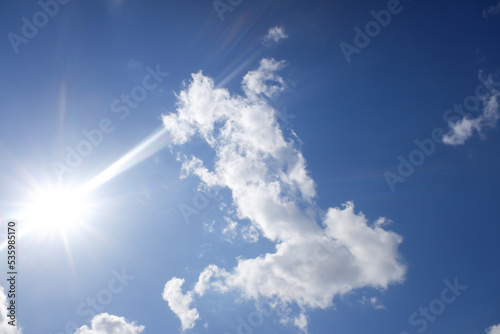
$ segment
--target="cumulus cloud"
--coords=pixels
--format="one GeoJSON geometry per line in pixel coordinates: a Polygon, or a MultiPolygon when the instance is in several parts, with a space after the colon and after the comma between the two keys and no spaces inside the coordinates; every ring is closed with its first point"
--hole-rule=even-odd
{"type": "Polygon", "coordinates": [[[285,39],[289,37],[286,35],[284,27],[273,27],[269,29],[267,34],[264,38],[264,43],[276,43],[280,41],[281,39],[285,39]]]}
{"type": "Polygon", "coordinates": [[[83,326],[76,330],[75,334],[137,334],[142,333],[145,327],[143,326],[138,326],[133,322],[127,322],[124,317],[120,317],[106,313],[102,313],[95,316],[91,321],[91,327],[83,326]]]}
{"type": "Polygon", "coordinates": [[[198,311],[195,309],[190,309],[190,305],[193,301],[192,292],[189,292],[183,295],[181,288],[185,279],[173,278],[165,285],[163,295],[163,299],[168,302],[169,306],[174,313],[180,318],[183,330],[189,329],[193,327],[195,322],[199,317],[198,311]]]}
{"type": "Polygon", "coordinates": [[[500,2],[496,3],[498,4],[492,5],[488,7],[483,10],[483,16],[486,18],[491,15],[495,15],[499,13],[500,13],[500,2]]]}
{"type": "MultiPolygon", "coordinates": [[[[7,307],[7,297],[2,286],[0,286],[0,333],[5,334],[22,334],[22,329],[12,326],[8,323],[12,319],[8,318],[7,307]]],[[[16,326],[17,324],[17,318],[16,320],[16,326]]]]}
{"type": "Polygon", "coordinates": [[[450,131],[443,136],[443,142],[446,144],[455,146],[464,144],[466,140],[470,138],[475,132],[482,136],[482,131],[485,129],[495,127],[497,122],[500,117],[498,99],[500,96],[500,91],[493,90],[493,94],[485,100],[483,100],[483,109],[481,114],[475,118],[471,118],[467,116],[456,122],[449,122],[450,131]]]}
{"type": "Polygon", "coordinates": [[[487,334],[500,334],[500,323],[499,325],[493,326],[489,328],[486,330],[487,334]]]}
{"type": "Polygon", "coordinates": [[[192,328],[199,317],[196,308],[191,306],[196,296],[201,297],[208,290],[219,292],[233,291],[250,300],[268,300],[284,309],[296,304],[302,311],[292,318],[295,325],[305,331],[307,324],[306,309],[325,309],[333,305],[334,297],[359,288],[370,287],[386,289],[389,284],[402,281],[406,270],[398,252],[401,236],[383,228],[385,219],[369,222],[362,212],[356,212],[352,202],[323,211],[315,206],[316,186],[307,170],[305,159],[294,141],[295,136],[285,136],[277,122],[278,112],[272,107],[270,98],[287,88],[284,79],[276,73],[284,67],[286,63],[272,59],[263,59],[258,69],[245,75],[242,82],[243,96],[231,94],[224,88],[215,88],[213,80],[200,73],[193,74],[190,85],[178,94],[177,112],[163,116],[164,126],[170,131],[174,145],[183,145],[196,136],[204,141],[215,151],[214,167],[210,170],[199,157],[184,157],[182,176],[197,175],[205,187],[226,188],[230,190],[238,219],[248,221],[252,227],[247,232],[248,238],[257,240],[259,235],[274,243],[276,251],[254,258],[246,259],[239,257],[235,268],[220,268],[212,263],[203,270],[193,290],[183,294],[180,290],[183,280],[174,278],[167,282],[164,295],[172,310],[181,320],[183,328],[192,328]]]}

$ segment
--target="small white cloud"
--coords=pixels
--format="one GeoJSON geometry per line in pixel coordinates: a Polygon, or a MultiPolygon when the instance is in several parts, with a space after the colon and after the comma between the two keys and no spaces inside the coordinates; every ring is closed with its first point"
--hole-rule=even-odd
{"type": "Polygon", "coordinates": [[[294,325],[304,332],[307,333],[307,327],[308,323],[306,315],[303,313],[302,313],[294,319],[294,325]]]}
{"type": "Polygon", "coordinates": [[[195,321],[199,318],[199,314],[196,308],[190,309],[190,305],[193,301],[193,293],[189,292],[183,295],[181,288],[185,280],[174,277],[169,281],[165,285],[163,294],[162,296],[164,300],[168,302],[169,306],[174,313],[178,316],[181,321],[183,331],[194,327],[195,321]]]}
{"type": "Polygon", "coordinates": [[[381,217],[377,219],[374,224],[376,227],[380,227],[385,226],[392,223],[392,221],[384,217],[381,217]]]}
{"type": "Polygon", "coordinates": [[[145,327],[143,326],[138,326],[133,322],[127,322],[124,317],[120,317],[106,313],[102,313],[95,316],[91,321],[91,329],[87,326],[83,326],[76,330],[75,334],[114,334],[118,333],[123,334],[137,334],[142,333],[145,327]]]}
{"type": "Polygon", "coordinates": [[[499,13],[500,13],[500,2],[496,3],[498,4],[492,5],[488,7],[483,10],[483,16],[486,18],[491,15],[495,15],[499,13]]]}
{"type": "Polygon", "coordinates": [[[289,37],[286,35],[284,27],[273,27],[271,28],[270,28],[267,34],[264,38],[263,42],[267,44],[272,43],[276,43],[280,41],[281,39],[285,39],[289,37]]]}
{"type": "Polygon", "coordinates": [[[204,231],[208,233],[212,233],[214,232],[214,228],[215,222],[213,219],[211,223],[203,221],[202,224],[204,231]]]}
{"type": "MultiPolygon", "coordinates": [[[[0,333],[5,334],[22,334],[22,329],[18,328],[17,326],[15,327],[9,324],[10,323],[8,322],[12,320],[8,317],[7,308],[7,297],[4,292],[4,288],[0,285],[0,333]]],[[[16,320],[16,326],[17,324],[17,318],[16,320]]]]}
{"type": "Polygon", "coordinates": [[[499,325],[493,326],[491,327],[486,330],[487,334],[500,334],[500,324],[497,324],[499,325]]]}
{"type": "Polygon", "coordinates": [[[224,217],[224,218],[227,223],[226,227],[222,230],[222,234],[223,234],[226,240],[232,242],[235,238],[237,234],[237,229],[238,223],[234,221],[227,217],[224,217]]]}
{"type": "Polygon", "coordinates": [[[500,96],[500,92],[493,90],[493,94],[487,99],[483,101],[483,110],[481,114],[475,118],[464,117],[464,118],[454,123],[449,122],[450,131],[443,136],[443,142],[446,144],[455,146],[464,144],[466,140],[470,138],[476,132],[481,136],[483,136],[482,131],[485,129],[495,127],[497,122],[500,117],[498,99],[500,96]]]}
{"type": "Polygon", "coordinates": [[[262,59],[259,68],[254,71],[250,71],[244,76],[242,84],[243,89],[248,97],[252,99],[258,99],[260,95],[264,95],[268,97],[272,97],[286,89],[286,85],[282,77],[274,73],[285,66],[285,61],[276,61],[272,59],[262,59]]]}
{"type": "Polygon", "coordinates": [[[380,303],[376,297],[367,298],[366,296],[362,296],[364,297],[360,300],[358,301],[363,305],[369,305],[375,309],[378,310],[386,309],[385,306],[380,303]]]}
{"type": "Polygon", "coordinates": [[[443,138],[443,143],[450,145],[460,145],[465,143],[465,141],[473,135],[474,130],[480,131],[479,123],[480,119],[476,119],[472,120],[467,118],[463,118],[463,119],[455,123],[449,124],[450,128],[451,128],[450,133],[446,134],[443,138]]]}
{"type": "Polygon", "coordinates": [[[370,297],[370,302],[372,306],[376,309],[386,309],[384,305],[380,304],[377,298],[376,297],[372,297],[371,299],[370,297]]]}
{"type": "Polygon", "coordinates": [[[249,225],[251,226],[244,226],[241,230],[243,239],[247,242],[252,243],[253,243],[257,242],[259,238],[259,234],[260,234],[258,230],[254,225],[249,225]]]}

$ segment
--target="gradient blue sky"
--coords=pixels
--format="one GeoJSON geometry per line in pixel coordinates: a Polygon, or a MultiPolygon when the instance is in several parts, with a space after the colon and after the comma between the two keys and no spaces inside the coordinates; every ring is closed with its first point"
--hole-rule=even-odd
{"type": "MultiPolygon", "coordinates": [[[[5,1],[0,4],[0,87],[0,145],[1,286],[6,287],[6,223],[12,218],[18,221],[18,329],[8,325],[4,305],[0,314],[0,333],[77,333],[81,334],[142,333],[424,333],[500,333],[499,303],[500,217],[498,102],[500,95],[500,4],[497,0],[463,1],[311,1],[152,1],[113,0],[56,2],[42,0],[53,15],[36,14],[43,9],[36,1],[5,1]],[[69,222],[61,234],[25,212],[33,205],[33,193],[61,187],[71,190],[86,188],[85,214],[70,212],[70,219],[81,219],[79,227],[69,222]],[[77,150],[87,131],[107,129],[78,165],[61,174],[61,165],[67,166],[68,147],[77,150]],[[376,25],[371,11],[391,13],[391,19],[376,25]],[[127,106],[124,97],[146,91],[145,99],[127,106]],[[34,20],[41,22],[36,32],[22,26],[34,20]],[[428,307],[438,312],[427,317],[418,312],[428,307]],[[355,36],[368,26],[372,37],[355,36]],[[270,312],[259,314],[256,298],[270,312]],[[454,295],[449,285],[467,286],[454,295]],[[318,253],[318,239],[329,245],[318,253]],[[462,103],[472,103],[462,112],[456,112],[462,103]],[[357,51],[345,56],[346,44],[357,51]],[[415,141],[428,145],[424,153],[415,141]],[[115,165],[124,156],[131,158],[115,165]]],[[[0,289],[0,303],[6,300],[0,289]]]]}

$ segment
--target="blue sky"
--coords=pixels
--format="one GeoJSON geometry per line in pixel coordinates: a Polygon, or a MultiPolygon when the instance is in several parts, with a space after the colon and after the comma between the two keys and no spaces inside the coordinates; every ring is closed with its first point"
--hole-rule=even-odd
{"type": "Polygon", "coordinates": [[[0,252],[2,257],[0,331],[5,334],[218,333],[468,333],[500,334],[498,274],[500,255],[499,157],[500,43],[500,3],[496,0],[458,2],[402,1],[219,1],[43,0],[0,3],[1,56],[0,158],[0,252]],[[16,327],[8,323],[7,222],[16,221],[16,327]]]}

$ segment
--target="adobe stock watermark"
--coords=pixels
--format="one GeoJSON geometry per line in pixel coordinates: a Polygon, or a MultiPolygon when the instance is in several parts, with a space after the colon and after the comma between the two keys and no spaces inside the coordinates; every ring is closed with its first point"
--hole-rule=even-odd
{"type": "MultiPolygon", "coordinates": [[[[52,168],[59,181],[63,180],[64,175],[69,174],[83,162],[84,158],[88,157],[93,151],[97,147],[103,142],[105,135],[112,133],[115,129],[115,126],[110,118],[105,117],[100,120],[97,127],[91,130],[83,129],[82,134],[85,139],[81,139],[74,148],[69,145],[65,146],[66,154],[64,162],[52,161],[52,168]]],[[[163,80],[169,73],[160,71],[160,65],[156,65],[154,70],[149,65],[145,68],[148,73],[143,78],[141,85],[134,86],[128,94],[124,93],[119,97],[111,102],[110,108],[113,113],[117,114],[119,119],[124,120],[129,116],[130,110],[138,107],[139,103],[143,101],[149,96],[150,92],[156,89],[163,80]]]]}
{"type": "Polygon", "coordinates": [[[214,191],[204,191],[197,188],[192,189],[194,195],[191,202],[192,206],[188,204],[182,203],[178,204],[178,208],[186,224],[191,224],[191,216],[195,215],[196,216],[201,214],[202,210],[206,209],[209,205],[211,200],[215,198],[218,194],[218,188],[214,191]]]}
{"type": "MultiPolygon", "coordinates": [[[[86,317],[85,322],[90,322],[94,316],[103,311],[105,306],[110,304],[113,300],[113,296],[122,292],[128,286],[130,282],[134,280],[135,276],[128,275],[125,271],[125,268],[121,268],[121,272],[114,270],[110,273],[114,276],[108,281],[106,288],[99,290],[95,296],[89,297],[84,301],[77,305],[76,314],[81,317],[86,317]]],[[[73,334],[79,326],[75,321],[71,321],[66,323],[64,331],[55,334],[73,334]]]]}
{"type": "Polygon", "coordinates": [[[348,64],[350,64],[352,60],[351,58],[353,54],[358,54],[369,45],[372,39],[376,37],[381,33],[382,29],[387,27],[391,23],[393,15],[400,14],[404,9],[399,0],[389,0],[387,4],[387,9],[383,9],[377,12],[371,9],[370,14],[374,19],[366,23],[363,30],[356,25],[353,29],[355,33],[353,40],[353,45],[342,41],[339,46],[348,64]]]}
{"type": "Polygon", "coordinates": [[[224,13],[228,11],[233,12],[235,8],[236,7],[240,5],[243,1],[244,0],[214,0],[213,2],[213,6],[221,21],[225,20],[224,19],[224,13]]]}
{"type": "MultiPolygon", "coordinates": [[[[417,167],[422,165],[428,157],[430,157],[436,151],[436,144],[442,143],[442,138],[445,132],[442,128],[436,128],[432,130],[429,138],[424,138],[423,140],[415,139],[414,142],[417,148],[411,152],[406,158],[401,155],[398,156],[399,164],[396,172],[386,171],[384,173],[385,179],[391,191],[394,192],[396,184],[405,182],[407,178],[411,176],[415,171],[417,167]]],[[[495,87],[500,87],[500,82],[494,82],[491,74],[485,79],[481,73],[478,78],[480,82],[475,90],[475,94],[467,96],[461,104],[453,104],[452,108],[445,110],[443,114],[443,119],[447,124],[456,122],[473,114],[482,112],[481,107],[481,101],[485,101],[491,97],[496,91],[495,87]]]]}
{"type": "Polygon", "coordinates": [[[19,53],[19,46],[22,44],[26,45],[32,39],[37,35],[40,29],[47,25],[50,19],[55,17],[59,13],[60,5],[65,5],[71,0],[39,0],[37,3],[41,9],[33,14],[31,20],[24,16],[21,18],[22,24],[19,34],[12,32],[8,32],[7,37],[15,53],[19,53]]]}
{"type": "MultiPolygon", "coordinates": [[[[447,306],[456,301],[456,300],[468,286],[459,284],[457,276],[455,277],[452,284],[447,278],[443,281],[445,286],[441,291],[439,298],[434,299],[429,303],[427,307],[419,307],[418,311],[411,313],[408,319],[409,326],[415,327],[416,332],[423,333],[428,328],[429,324],[435,321],[439,315],[443,314],[447,307],[447,306]]],[[[411,334],[407,331],[402,331],[398,334],[411,334]]]]}

